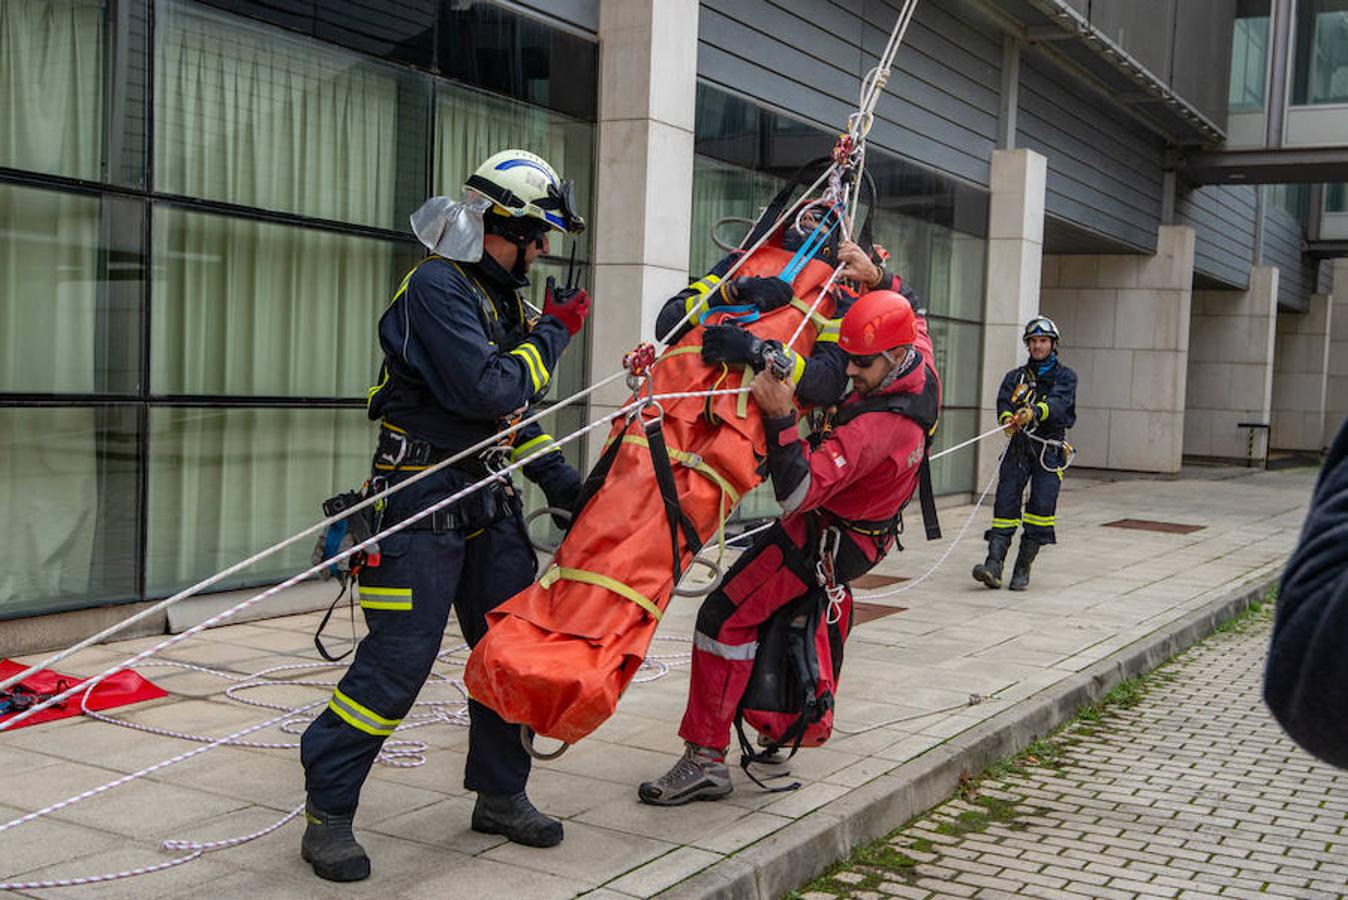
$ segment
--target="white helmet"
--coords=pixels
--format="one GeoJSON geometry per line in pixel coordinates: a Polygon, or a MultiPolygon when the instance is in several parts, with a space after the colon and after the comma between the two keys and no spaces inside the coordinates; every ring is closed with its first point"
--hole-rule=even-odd
{"type": "Polygon", "coordinates": [[[508,149],[492,155],[467,180],[465,187],[491,199],[496,204],[490,212],[515,218],[528,217],[540,220],[546,227],[579,235],[585,228],[584,220],[575,212],[573,197],[573,181],[560,179],[551,165],[535,154],[520,149],[508,149]]]}

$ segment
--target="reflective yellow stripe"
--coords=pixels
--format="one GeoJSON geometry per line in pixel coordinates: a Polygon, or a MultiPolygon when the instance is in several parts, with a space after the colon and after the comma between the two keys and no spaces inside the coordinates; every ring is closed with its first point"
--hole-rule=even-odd
{"type": "Polygon", "coordinates": [[[992,521],[992,528],[1015,528],[1021,524],[1021,519],[1004,519],[994,517],[992,521]]]}
{"type": "MultiPolygon", "coordinates": [[[[732,501],[732,505],[737,505],[740,501],[740,495],[721,474],[708,464],[699,456],[671,447],[667,447],[667,451],[670,457],[685,466],[705,476],[719,487],[732,501]]],[[[636,445],[649,448],[648,440],[644,436],[638,435],[624,435],[623,443],[636,445]]]]}
{"type": "Polygon", "coordinates": [[[552,435],[542,434],[512,449],[511,458],[512,463],[516,462],[532,453],[543,445],[556,443],[552,435]]]}
{"type": "Polygon", "coordinates": [[[1052,527],[1055,523],[1055,516],[1040,516],[1026,512],[1023,517],[1025,523],[1043,527],[1052,527]]]}
{"type": "Polygon", "coordinates": [[[358,586],[357,591],[360,607],[367,609],[403,611],[412,610],[412,588],[401,588],[358,586]],[[378,600],[366,599],[375,597],[406,598],[399,600],[392,599],[386,600],[378,600]]]}
{"type": "Polygon", "coordinates": [[[1036,404],[1040,411],[1040,417],[1041,421],[1046,420],[1049,415],[1049,408],[1047,404],[1043,402],[1040,402],[1036,404]]]}
{"type": "Polygon", "coordinates": [[[792,361],[792,371],[790,376],[793,384],[798,384],[804,374],[806,366],[805,358],[791,350],[784,351],[789,354],[792,361]]]}
{"type": "Polygon", "coordinates": [[[999,423],[1004,424],[1011,420],[1013,417],[1013,413],[1009,412],[1003,412],[999,414],[999,423]]]}
{"type": "Polygon", "coordinates": [[[651,614],[658,621],[663,617],[660,609],[650,600],[627,585],[611,577],[590,571],[552,565],[538,582],[542,588],[548,589],[559,580],[569,580],[588,584],[606,589],[633,602],[651,614]]]}
{"type": "Polygon", "coordinates": [[[822,328],[816,338],[817,342],[831,342],[835,343],[839,341],[840,333],[840,324],[841,320],[829,320],[829,324],[822,328]]]}
{"type": "Polygon", "coordinates": [[[702,306],[706,304],[707,295],[720,284],[721,278],[713,274],[690,284],[688,288],[696,292],[689,296],[685,302],[686,318],[691,316],[702,306]]]}
{"type": "MultiPolygon", "coordinates": [[[[743,391],[737,395],[736,412],[737,417],[743,419],[747,417],[749,395],[749,391],[743,391]]],[[[749,387],[755,373],[753,369],[748,363],[743,366],[743,372],[740,385],[743,389],[749,387]]]]}
{"type": "Polygon", "coordinates": [[[523,359],[529,371],[535,393],[542,391],[548,383],[550,376],[542,361],[541,355],[536,347],[530,343],[523,343],[509,353],[523,359]]]}
{"type": "Polygon", "coordinates": [[[388,736],[395,730],[402,720],[385,718],[353,700],[337,688],[327,707],[354,728],[375,736],[388,736]]]}

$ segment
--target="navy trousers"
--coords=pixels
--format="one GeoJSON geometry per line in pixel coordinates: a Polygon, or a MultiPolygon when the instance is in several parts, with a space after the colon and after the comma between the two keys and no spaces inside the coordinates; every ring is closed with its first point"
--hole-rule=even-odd
{"type": "MultiPolygon", "coordinates": [[[[1044,446],[1018,434],[1011,441],[1000,465],[992,526],[985,534],[985,539],[994,534],[1013,535],[1017,527],[1023,524],[1025,536],[1042,544],[1056,544],[1054,528],[1056,507],[1062,479],[1061,474],[1040,464],[1039,453],[1044,446]],[[1022,498],[1028,484],[1029,496],[1022,516],[1022,498]]],[[[1061,448],[1050,446],[1044,451],[1044,462],[1049,468],[1062,465],[1063,455],[1061,448]]]]}
{"type": "MultiPolygon", "coordinates": [[[[381,564],[360,573],[358,598],[369,629],[327,707],[304,732],[300,746],[308,796],[317,809],[336,814],[354,813],[363,783],[385,739],[409,712],[440,650],[451,605],[467,642],[474,646],[486,632],[485,614],[533,582],[537,563],[518,511],[483,528],[465,527],[437,532],[429,530],[428,519],[381,542],[381,564]]],[[[486,706],[469,701],[470,733],[464,784],[467,789],[490,794],[514,794],[524,790],[531,763],[521,744],[518,725],[507,723],[486,706]]],[[[453,470],[443,470],[388,498],[384,527],[417,512],[464,486],[469,480],[453,470]]],[[[466,514],[483,513],[486,491],[480,491],[460,505],[466,514]]],[[[391,482],[410,477],[410,473],[394,473],[391,482]]]]}

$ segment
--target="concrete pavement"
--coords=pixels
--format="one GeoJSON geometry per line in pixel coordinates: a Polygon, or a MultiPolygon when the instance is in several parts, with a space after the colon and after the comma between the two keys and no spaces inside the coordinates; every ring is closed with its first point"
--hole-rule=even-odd
{"type": "MultiPolygon", "coordinates": [[[[686,698],[686,649],[699,601],[676,597],[659,629],[652,680],[632,686],[614,718],[555,762],[538,765],[529,792],[541,808],[566,819],[567,840],[545,852],[519,847],[468,830],[471,797],[461,786],[466,730],[454,720],[459,701],[452,658],[423,692],[425,723],[406,735],[429,743],[424,767],[375,767],[355,825],[374,862],[374,878],[357,886],[320,883],[298,859],[299,824],[293,822],[268,837],[163,872],[99,886],[32,892],[33,896],[166,897],[204,889],[216,897],[476,897],[480,895],[638,897],[656,895],[774,897],[807,881],[854,845],[874,839],[949,795],[961,774],[1020,748],[1127,675],[1159,663],[1268,587],[1297,536],[1315,472],[1199,468],[1177,479],[1119,478],[1068,472],[1058,515],[1061,544],[1041,553],[1030,592],[989,591],[969,580],[968,569],[983,556],[987,506],[935,576],[900,594],[904,581],[857,593],[877,617],[858,624],[848,644],[835,735],[825,748],[800,752],[791,767],[805,787],[787,794],[764,794],[740,776],[729,799],[674,809],[645,808],[635,800],[636,783],[665,771],[682,749],[674,732],[686,698]],[[1107,526],[1121,518],[1198,526],[1188,534],[1107,526]]],[[[24,881],[114,871],[173,858],[157,848],[164,838],[218,839],[261,829],[303,801],[296,751],[226,747],[0,835],[0,879],[24,881]]],[[[68,721],[0,734],[0,823],[190,748],[193,744],[90,721],[68,721]]],[[[309,614],[215,629],[174,649],[168,657],[237,673],[315,661],[310,635],[318,617],[309,614]]],[[[223,695],[228,682],[194,670],[146,669],[172,696],[120,712],[125,720],[218,736],[270,718],[276,710],[243,705],[223,695]]],[[[930,568],[949,543],[925,544],[915,528],[874,575],[911,579],[930,568]]],[[[153,643],[140,639],[91,649],[66,662],[65,670],[85,675],[153,643]]],[[[298,684],[244,691],[243,698],[283,706],[322,700],[331,688],[298,684]]],[[[943,511],[946,535],[955,535],[971,510],[968,506],[943,511]]],[[[281,673],[309,680],[335,681],[337,669],[281,673]]],[[[255,738],[284,744],[296,738],[270,727],[255,738]]]]}
{"type": "Polygon", "coordinates": [[[909,825],[881,846],[854,855],[847,866],[805,889],[800,900],[867,899],[888,896],[927,900],[944,897],[1132,898],[1336,898],[1348,891],[1348,773],[1314,759],[1288,739],[1261,701],[1262,676],[1272,618],[1271,605],[1167,664],[1119,704],[1078,722],[1033,749],[1032,753],[909,825]]]}

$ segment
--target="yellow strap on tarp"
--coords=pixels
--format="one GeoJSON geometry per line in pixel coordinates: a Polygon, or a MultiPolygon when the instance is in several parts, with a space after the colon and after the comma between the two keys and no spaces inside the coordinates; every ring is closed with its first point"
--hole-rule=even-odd
{"type": "Polygon", "coordinates": [[[822,314],[816,309],[811,312],[811,304],[807,303],[799,298],[793,297],[789,304],[794,308],[808,315],[812,323],[821,331],[832,323],[830,319],[822,314]]]}
{"type": "MultiPolygon", "coordinates": [[[[699,456],[671,447],[667,446],[668,455],[681,464],[702,474],[714,483],[727,495],[732,499],[732,504],[738,504],[740,500],[739,494],[722,475],[709,465],[699,456]]],[[[643,435],[625,435],[622,442],[649,448],[649,441],[643,435]]]]}
{"type": "Polygon", "coordinates": [[[662,617],[662,612],[655,603],[629,586],[609,576],[591,571],[553,565],[544,574],[539,583],[542,588],[548,589],[559,580],[570,580],[603,588],[627,599],[641,607],[653,616],[658,622],[662,617]]]}

